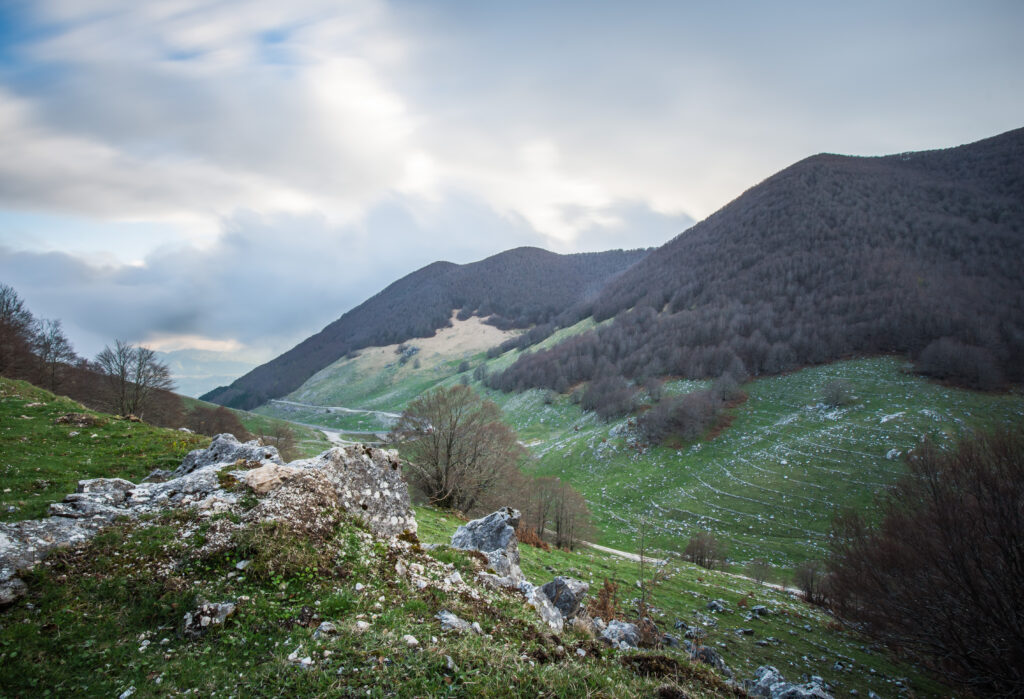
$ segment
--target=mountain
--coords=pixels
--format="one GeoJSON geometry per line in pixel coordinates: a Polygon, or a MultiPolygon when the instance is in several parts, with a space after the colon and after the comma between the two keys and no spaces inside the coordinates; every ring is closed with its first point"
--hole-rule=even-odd
{"type": "Polygon", "coordinates": [[[826,154],[809,157],[772,176],[652,253],[607,285],[592,304],[594,319],[614,321],[549,349],[522,356],[504,372],[491,377],[490,385],[506,390],[543,387],[561,389],[601,376],[618,375],[631,379],[658,374],[708,378],[722,374],[773,374],[854,354],[908,353],[925,373],[984,389],[1024,379],[1024,142],[1024,128],[975,143],[943,150],[874,157],[854,157],[826,154]]]}
{"type": "Polygon", "coordinates": [[[536,248],[525,247],[510,250],[471,264],[462,265],[438,261],[400,279],[287,352],[248,373],[229,385],[207,393],[202,399],[233,407],[248,409],[290,392],[319,370],[354,351],[371,346],[382,346],[433,335],[436,330],[450,326],[452,311],[459,308],[462,319],[477,315],[500,327],[525,327],[549,322],[572,308],[589,315],[588,304],[609,281],[647,254],[647,250],[619,251],[560,255],[536,248]]]}
{"type": "Polygon", "coordinates": [[[166,352],[157,352],[157,358],[168,366],[179,393],[186,396],[196,397],[218,386],[231,381],[253,369],[257,363],[226,358],[222,352],[186,349],[166,352]]]}

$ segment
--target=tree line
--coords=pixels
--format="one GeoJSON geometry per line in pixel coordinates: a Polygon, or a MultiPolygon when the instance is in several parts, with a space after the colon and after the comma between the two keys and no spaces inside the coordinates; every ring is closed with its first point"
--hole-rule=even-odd
{"type": "Polygon", "coordinates": [[[1020,130],[988,141],[947,151],[880,158],[815,156],[776,174],[611,280],[589,306],[595,320],[610,322],[551,348],[523,355],[508,369],[490,377],[487,385],[509,391],[544,387],[563,392],[579,383],[616,376],[635,381],[644,377],[673,375],[694,378],[773,374],[854,355],[897,353],[908,355],[922,373],[975,388],[989,389],[1024,380],[1024,237],[1024,134],[1020,130]]]}
{"type": "MultiPolygon", "coordinates": [[[[244,441],[256,436],[245,428],[236,414],[224,407],[198,404],[187,409],[180,396],[173,393],[174,385],[169,369],[151,349],[118,340],[107,346],[92,360],[79,356],[64,332],[60,320],[36,318],[12,286],[0,282],[0,376],[28,381],[53,392],[67,396],[93,409],[124,416],[132,415],[157,426],[176,428],[184,427],[201,434],[212,435],[228,431],[244,441]]],[[[287,426],[279,426],[260,436],[266,443],[276,445],[285,457],[295,456],[295,435],[287,426]]]]}

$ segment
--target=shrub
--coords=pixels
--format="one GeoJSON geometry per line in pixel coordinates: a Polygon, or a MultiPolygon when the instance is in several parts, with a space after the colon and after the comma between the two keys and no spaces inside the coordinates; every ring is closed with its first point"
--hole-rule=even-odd
{"type": "Polygon", "coordinates": [[[684,552],[684,557],[689,561],[707,569],[713,569],[722,565],[725,557],[725,547],[710,532],[704,531],[696,534],[691,537],[684,552]]]}
{"type": "Polygon", "coordinates": [[[977,695],[1021,696],[1024,692],[1024,617],[1021,605],[1024,589],[1024,426],[980,434],[961,442],[955,450],[944,451],[927,442],[908,457],[909,472],[882,501],[883,520],[873,528],[859,514],[848,512],[837,518],[833,526],[832,595],[837,614],[870,635],[918,657],[947,680],[961,684],[977,695]]]}
{"type": "Polygon", "coordinates": [[[823,401],[827,406],[834,407],[840,407],[845,406],[851,403],[853,399],[852,388],[848,382],[842,379],[835,379],[828,382],[824,388],[823,397],[823,401]]]}

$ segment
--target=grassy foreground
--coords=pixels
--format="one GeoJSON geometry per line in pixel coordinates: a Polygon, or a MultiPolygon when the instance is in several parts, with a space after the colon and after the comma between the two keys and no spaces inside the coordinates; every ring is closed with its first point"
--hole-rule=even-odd
{"type": "MultiPolygon", "coordinates": [[[[134,521],[119,521],[83,547],[58,552],[26,576],[28,595],[0,613],[0,697],[72,696],[180,696],[652,696],[668,687],[692,697],[734,696],[721,677],[676,649],[624,653],[612,650],[583,633],[570,630],[557,639],[540,626],[534,611],[515,595],[479,589],[476,595],[446,588],[444,580],[457,571],[470,582],[480,565],[474,558],[443,546],[428,551],[402,542],[389,545],[370,536],[356,522],[346,521],[322,541],[315,542],[274,525],[255,525],[234,534],[228,545],[212,547],[218,516],[203,518],[190,511],[175,511],[134,521]],[[234,602],[238,609],[225,623],[197,636],[187,633],[183,616],[203,602],[234,602]],[[480,625],[485,634],[442,632],[434,615],[444,608],[480,625]],[[422,565],[431,584],[421,588],[399,574],[397,563],[422,565]],[[338,633],[314,638],[321,620],[334,623],[338,633]]],[[[909,668],[896,664],[862,640],[835,628],[826,614],[784,594],[737,577],[673,562],[653,594],[661,629],[674,634],[677,619],[700,630],[740,678],[749,677],[760,663],[776,664],[791,681],[806,673],[823,676],[840,694],[856,688],[861,694],[936,696],[946,693],[909,668]],[[724,602],[729,611],[712,615],[705,607],[713,598],[724,602]],[[766,617],[749,617],[749,609],[758,603],[769,607],[766,617]]],[[[80,451],[78,459],[63,462],[62,481],[70,493],[77,478],[116,473],[133,476],[180,459],[182,434],[131,423],[110,433],[103,449],[80,451]],[[143,431],[148,437],[146,457],[132,450],[143,431]],[[138,458],[116,471],[126,452],[138,458]]],[[[618,585],[617,607],[629,619],[639,573],[637,564],[589,550],[547,552],[523,546],[523,569],[531,580],[542,584],[556,573],[577,576],[598,588],[606,578],[618,585]]],[[[25,385],[7,383],[2,405],[13,413],[66,407],[52,396],[25,385]]],[[[417,512],[422,542],[444,544],[461,521],[449,514],[422,507],[417,512]]],[[[53,438],[50,422],[35,419],[19,422],[23,446],[53,438]]],[[[60,498],[49,491],[33,496],[30,480],[8,480],[11,499],[44,502],[60,498]]]]}

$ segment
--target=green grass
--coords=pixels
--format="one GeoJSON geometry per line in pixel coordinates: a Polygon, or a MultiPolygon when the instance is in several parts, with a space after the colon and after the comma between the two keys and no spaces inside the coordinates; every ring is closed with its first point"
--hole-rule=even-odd
{"type": "MultiPolygon", "coordinates": [[[[715,647],[739,677],[752,677],[759,665],[775,665],[792,682],[804,674],[821,676],[836,687],[835,696],[847,695],[854,688],[864,697],[871,690],[883,696],[895,696],[895,680],[903,680],[920,696],[947,696],[949,691],[908,665],[898,663],[863,638],[838,628],[830,615],[787,594],[725,572],[708,570],[672,559],[665,568],[667,574],[653,590],[656,621],[663,632],[679,634],[674,628],[677,620],[706,631],[705,644],[715,647]],[[748,609],[756,605],[766,605],[772,613],[762,618],[746,619],[741,599],[748,609]],[[722,614],[707,613],[706,604],[712,600],[724,600],[730,612],[722,614]],[[744,629],[753,629],[753,636],[739,633],[744,629]],[[757,642],[776,638],[763,647],[757,642]],[[835,670],[836,662],[842,663],[843,670],[835,670]],[[711,618],[715,626],[705,623],[711,618]]],[[[639,564],[590,549],[545,552],[530,546],[520,546],[522,568],[528,579],[539,585],[548,581],[556,574],[573,576],[588,582],[594,594],[606,578],[617,585],[620,607],[626,617],[636,618],[632,603],[640,596],[636,584],[640,577],[639,564]]],[[[422,540],[433,543],[447,543],[462,520],[453,515],[428,508],[416,508],[422,540]]],[[[650,580],[650,565],[644,578],[650,580]]]]}
{"type": "Polygon", "coordinates": [[[118,419],[88,410],[75,401],[54,395],[24,382],[0,378],[0,521],[10,521],[46,517],[48,505],[75,491],[78,479],[102,477],[115,477],[138,481],[156,468],[175,469],[188,451],[208,445],[209,438],[118,419]],[[82,413],[94,419],[96,424],[83,427],[55,423],[58,418],[69,413],[82,413]]]}
{"type": "MultiPolygon", "coordinates": [[[[796,563],[825,555],[830,520],[839,507],[872,508],[875,496],[904,472],[902,456],[926,435],[948,444],[969,429],[1016,422],[1024,418],[1024,400],[1020,393],[988,394],[942,386],[909,373],[899,358],[883,357],[845,361],[751,382],[744,386],[750,399],[731,411],[732,425],[711,441],[699,440],[676,449],[645,445],[630,418],[604,423],[563,397],[536,390],[512,395],[491,391],[472,379],[469,384],[502,407],[506,419],[537,458],[533,473],[562,476],[582,492],[588,501],[598,529],[597,542],[628,549],[636,539],[636,524],[644,515],[656,523],[652,545],[666,551],[682,551],[693,532],[708,529],[726,544],[737,569],[754,558],[764,557],[776,567],[775,579],[784,580],[796,563]],[[819,406],[826,383],[840,377],[853,386],[855,401],[839,411],[819,406]]],[[[339,400],[368,400],[339,404],[400,412],[406,400],[429,388],[454,384],[463,378],[454,372],[439,380],[387,384],[386,392],[366,392],[365,385],[338,384],[331,388],[339,400]]],[[[707,387],[707,382],[676,381],[666,383],[665,394],[678,394],[707,387]]],[[[486,363],[491,371],[515,359],[515,351],[486,363]]]]}

